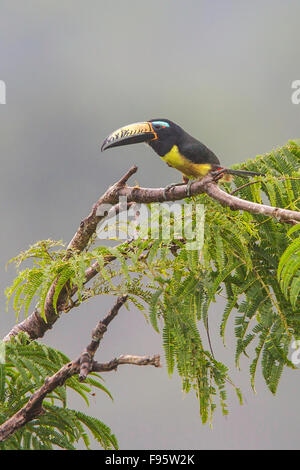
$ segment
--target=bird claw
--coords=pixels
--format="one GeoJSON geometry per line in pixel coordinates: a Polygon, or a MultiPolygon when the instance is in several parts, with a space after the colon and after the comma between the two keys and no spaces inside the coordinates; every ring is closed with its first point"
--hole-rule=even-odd
{"type": "Polygon", "coordinates": [[[218,181],[219,180],[223,177],[224,173],[226,173],[226,169],[224,168],[222,168],[222,169],[214,171],[211,172],[212,178],[213,176],[214,181],[218,181]]]}
{"type": "Polygon", "coordinates": [[[167,185],[164,189],[163,194],[164,200],[167,200],[167,192],[171,189],[177,186],[181,186],[186,184],[186,197],[191,197],[191,187],[193,183],[194,182],[190,180],[186,183],[185,182],[181,183],[175,183],[167,185]]]}
{"type": "Polygon", "coordinates": [[[174,183],[167,185],[164,189],[163,194],[164,200],[167,200],[167,192],[171,189],[177,186],[183,185],[185,183],[174,183]]]}
{"type": "Polygon", "coordinates": [[[186,191],[186,195],[187,197],[191,197],[191,187],[193,183],[193,181],[189,180],[187,183],[186,191]]]}

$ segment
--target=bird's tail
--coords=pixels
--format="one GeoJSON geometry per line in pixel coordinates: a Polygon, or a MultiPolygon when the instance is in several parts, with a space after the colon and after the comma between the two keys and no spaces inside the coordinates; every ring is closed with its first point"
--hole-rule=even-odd
{"type": "Polygon", "coordinates": [[[226,169],[226,173],[227,173],[231,175],[235,175],[243,177],[254,176],[265,176],[265,174],[251,171],[242,170],[238,170],[226,169]]]}

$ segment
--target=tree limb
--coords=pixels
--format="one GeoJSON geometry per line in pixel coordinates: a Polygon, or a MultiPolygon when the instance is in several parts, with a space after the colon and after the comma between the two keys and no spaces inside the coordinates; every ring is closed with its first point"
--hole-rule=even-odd
{"type": "Polygon", "coordinates": [[[126,301],[129,296],[125,295],[118,298],[115,304],[106,317],[101,321],[99,321],[96,327],[92,332],[92,340],[90,343],[82,353],[79,359],[80,368],[79,375],[79,380],[84,381],[90,371],[93,370],[93,359],[105,332],[106,332],[108,326],[118,313],[120,308],[126,301]]]}
{"type": "Polygon", "coordinates": [[[42,407],[43,401],[49,393],[53,392],[58,387],[64,385],[67,379],[79,373],[79,379],[84,380],[90,372],[106,372],[116,370],[119,365],[129,364],[132,365],[152,365],[156,367],[160,367],[160,355],[148,356],[140,356],[124,355],[114,359],[107,363],[100,363],[93,360],[96,350],[98,349],[100,342],[110,323],[117,315],[121,306],[127,301],[127,296],[122,296],[117,299],[115,304],[106,317],[98,323],[96,327],[92,332],[92,340],[77,359],[65,365],[57,372],[53,376],[46,378],[44,384],[36,392],[32,394],[27,403],[16,413],[0,426],[0,442],[7,440],[11,435],[30,421],[47,412],[42,407]]]}
{"type": "Polygon", "coordinates": [[[259,214],[272,217],[278,221],[282,223],[300,222],[300,212],[290,210],[276,207],[274,207],[263,204],[256,203],[242,199],[225,192],[218,186],[213,182],[208,182],[206,185],[205,192],[211,197],[217,201],[223,206],[228,207],[232,210],[242,210],[254,214],[259,214]]]}
{"type": "MultiPolygon", "coordinates": [[[[68,246],[71,255],[73,251],[81,252],[86,248],[91,238],[95,234],[98,223],[105,218],[110,210],[109,206],[116,206],[116,211],[119,210],[119,198],[122,196],[127,198],[127,204],[136,203],[150,203],[181,200],[186,198],[187,185],[175,186],[165,194],[165,188],[149,188],[131,187],[126,185],[129,178],[137,171],[137,167],[133,166],[126,172],[124,176],[107,190],[94,205],[89,215],[83,219],[68,246]]],[[[195,181],[190,188],[191,195],[205,193],[222,205],[233,210],[242,210],[254,214],[259,214],[274,218],[282,223],[296,224],[300,222],[300,212],[256,203],[239,198],[222,190],[215,181],[213,175],[209,174],[199,181],[195,181]]],[[[58,301],[57,314],[53,306],[53,297],[55,292],[56,282],[54,281],[48,292],[45,304],[46,323],[36,308],[33,313],[22,322],[14,326],[10,332],[5,336],[4,341],[9,341],[11,337],[22,331],[26,332],[32,340],[42,337],[45,333],[57,320],[60,314],[66,307],[66,301],[69,295],[66,288],[62,289],[58,301]]],[[[86,282],[93,278],[98,272],[96,263],[87,270],[86,277],[86,282]]],[[[112,261],[114,257],[108,257],[108,262],[112,261]]]]}

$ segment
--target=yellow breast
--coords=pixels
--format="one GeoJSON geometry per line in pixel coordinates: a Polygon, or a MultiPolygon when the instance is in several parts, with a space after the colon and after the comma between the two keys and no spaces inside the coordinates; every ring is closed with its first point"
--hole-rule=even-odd
{"type": "Polygon", "coordinates": [[[186,176],[191,179],[201,178],[207,174],[211,169],[211,164],[196,164],[192,162],[182,155],[180,153],[178,148],[175,144],[172,148],[165,156],[161,157],[168,165],[182,172],[186,176]]]}

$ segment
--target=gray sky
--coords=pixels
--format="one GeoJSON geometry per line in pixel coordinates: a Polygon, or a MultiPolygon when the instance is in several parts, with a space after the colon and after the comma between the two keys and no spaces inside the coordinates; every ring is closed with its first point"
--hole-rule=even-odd
{"type": "MultiPolygon", "coordinates": [[[[51,238],[68,242],[81,220],[104,190],[135,162],[140,169],[133,180],[144,186],[163,186],[179,179],[177,173],[166,166],[144,145],[111,150],[101,155],[99,146],[108,133],[124,124],[152,118],[166,117],[176,122],[215,151],[224,165],[229,165],[268,151],[299,136],[300,107],[291,103],[292,81],[300,78],[299,61],[299,23],[300,5],[297,0],[257,0],[250,2],[234,0],[153,0],[149,3],[140,1],[68,0],[0,0],[0,77],[7,85],[7,105],[0,105],[1,205],[2,218],[0,266],[1,300],[0,332],[2,337],[14,323],[14,311],[5,312],[4,289],[15,276],[12,266],[5,272],[5,262],[36,240],[51,238]]],[[[197,401],[192,393],[183,397],[180,381],[176,376],[169,378],[165,369],[126,366],[105,376],[106,385],[114,396],[114,403],[99,392],[88,410],[77,397],[72,397],[70,405],[100,418],[116,432],[121,449],[255,449],[299,448],[299,371],[285,371],[276,398],[269,392],[259,374],[255,396],[249,385],[249,363],[245,360],[240,371],[232,370],[233,379],[243,390],[246,403],[240,406],[233,392],[229,391],[230,415],[225,419],[217,410],[212,430],[200,423],[197,401]]],[[[160,336],[147,324],[139,311],[123,309],[111,326],[98,353],[101,362],[122,353],[152,354],[162,351],[160,336]]],[[[111,298],[97,298],[68,315],[64,315],[43,340],[73,358],[86,345],[92,328],[111,306],[111,298]]],[[[223,306],[221,302],[210,311],[210,319],[215,352],[225,363],[233,368],[234,343],[233,322],[228,325],[228,344],[225,350],[219,340],[218,326],[223,306]]]]}

